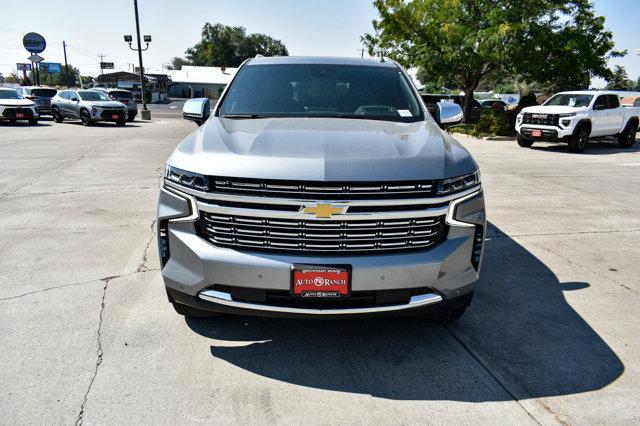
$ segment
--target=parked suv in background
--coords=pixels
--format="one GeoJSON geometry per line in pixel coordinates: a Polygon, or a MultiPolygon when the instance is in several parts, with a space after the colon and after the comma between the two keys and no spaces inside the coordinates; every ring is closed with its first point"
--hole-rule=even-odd
{"type": "Polygon", "coordinates": [[[51,100],[57,93],[57,89],[35,86],[23,86],[15,89],[26,99],[32,100],[36,105],[38,109],[38,113],[40,116],[47,115],[51,115],[51,100]]]}
{"type": "Polygon", "coordinates": [[[137,108],[137,104],[135,100],[132,92],[122,89],[98,88],[91,89],[101,91],[107,94],[111,100],[114,100],[122,103],[126,105],[128,110],[128,121],[131,122],[136,118],[138,112],[137,108]]]}
{"type": "Polygon", "coordinates": [[[5,88],[0,88],[0,120],[6,120],[12,123],[14,123],[19,120],[27,120],[32,125],[37,125],[39,116],[37,108],[34,102],[28,99],[24,99],[22,95],[13,89],[5,88]]]}
{"type": "Polygon", "coordinates": [[[524,108],[517,117],[515,129],[518,133],[517,142],[522,147],[531,147],[536,140],[568,143],[570,152],[583,152],[587,146],[589,138],[613,136],[617,138],[620,146],[627,148],[635,144],[639,122],[640,108],[632,106],[621,106],[619,92],[597,91],[573,91],[559,93],[548,99],[543,105],[524,108]]]}
{"type": "Polygon", "coordinates": [[[80,119],[83,125],[88,126],[97,121],[111,121],[120,126],[125,126],[127,119],[127,108],[123,103],[110,100],[108,96],[102,92],[94,90],[65,90],[58,93],[52,100],[52,114],[56,123],[61,123],[65,118],[76,119],[80,119]]]}
{"type": "MultiPolygon", "coordinates": [[[[485,226],[484,200],[478,167],[470,154],[429,115],[409,77],[396,62],[368,59],[294,57],[256,58],[244,62],[212,112],[207,98],[186,101],[183,116],[203,125],[179,144],[167,162],[158,207],[158,237],[161,271],[169,299],[179,314],[203,317],[218,312],[256,315],[335,318],[339,316],[433,313],[455,320],[468,307],[480,269],[485,226]]],[[[443,103],[439,116],[444,122],[462,113],[458,105],[443,103]]]]}

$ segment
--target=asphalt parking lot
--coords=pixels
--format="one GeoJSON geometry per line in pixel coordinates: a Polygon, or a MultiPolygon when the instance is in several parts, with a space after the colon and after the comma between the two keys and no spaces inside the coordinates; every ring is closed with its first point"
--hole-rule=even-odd
{"type": "Polygon", "coordinates": [[[155,205],[164,162],[174,147],[196,125],[177,119],[180,111],[168,105],[149,122],[137,121],[121,128],[109,123],[86,128],[76,123],[44,120],[37,127],[0,125],[0,423],[287,423],[356,424],[463,423],[640,423],[640,267],[640,145],[624,150],[613,144],[596,143],[583,155],[569,154],[565,147],[543,144],[522,150],[512,141],[485,141],[459,138],[481,164],[490,224],[481,281],[472,306],[458,323],[445,325],[416,318],[325,322],[226,317],[214,320],[185,320],[167,303],[158,267],[154,229],[155,205]]]}

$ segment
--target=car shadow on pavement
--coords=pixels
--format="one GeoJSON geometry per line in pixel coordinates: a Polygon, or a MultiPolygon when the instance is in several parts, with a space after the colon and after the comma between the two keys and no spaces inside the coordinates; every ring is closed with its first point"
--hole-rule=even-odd
{"type": "MultiPolygon", "coordinates": [[[[118,128],[137,127],[141,127],[141,126],[137,124],[133,124],[132,122],[128,122],[123,126],[117,126],[116,123],[110,122],[95,122],[88,126],[87,127],[103,128],[107,127],[118,128]]],[[[82,122],[78,120],[79,121],[65,121],[64,124],[72,124],[80,126],[82,126],[82,122]]]]}
{"type": "Polygon", "coordinates": [[[32,125],[25,121],[26,122],[22,122],[20,121],[15,123],[11,123],[6,121],[0,121],[0,127],[45,127],[53,125],[51,123],[39,121],[36,125],[32,125]]]}
{"type": "Polygon", "coordinates": [[[640,152],[640,142],[636,142],[632,147],[627,148],[619,147],[616,140],[590,140],[584,152],[580,154],[571,153],[568,148],[567,144],[561,143],[552,143],[543,145],[535,144],[529,149],[544,151],[551,151],[560,153],[564,153],[572,155],[608,155],[622,153],[629,153],[640,152]]]}
{"type": "Polygon", "coordinates": [[[230,316],[207,320],[187,319],[188,326],[200,335],[213,339],[210,349],[213,363],[226,362],[261,376],[306,387],[370,395],[394,400],[447,400],[481,402],[565,395],[597,390],[611,383],[623,373],[624,365],[608,345],[566,301],[564,293],[571,291],[589,291],[589,284],[582,282],[561,282],[545,264],[507,235],[491,225],[488,232],[483,268],[472,306],[457,323],[442,324],[414,317],[367,320],[340,320],[324,321],[273,319],[230,316]]]}

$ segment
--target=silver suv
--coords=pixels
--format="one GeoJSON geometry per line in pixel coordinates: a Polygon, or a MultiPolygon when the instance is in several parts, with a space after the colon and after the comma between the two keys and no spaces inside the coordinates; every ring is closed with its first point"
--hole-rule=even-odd
{"type": "Polygon", "coordinates": [[[51,99],[51,109],[54,120],[58,123],[62,123],[64,119],[80,119],[83,125],[88,126],[98,121],[110,121],[115,123],[120,126],[125,126],[127,119],[127,108],[123,103],[110,100],[105,93],[93,90],[63,90],[51,99]]]}
{"type": "MultiPolygon", "coordinates": [[[[484,201],[478,166],[468,152],[438,125],[426,109],[405,71],[396,62],[360,59],[299,57],[254,58],[244,63],[211,112],[208,98],[186,101],[183,116],[202,125],[182,142],[169,157],[159,199],[158,236],[161,269],[168,296],[178,313],[189,316],[208,316],[219,313],[277,316],[334,318],[345,316],[428,313],[451,319],[460,317],[470,302],[480,270],[485,229],[484,201]]],[[[459,120],[460,106],[445,102],[437,105],[440,122],[459,120]]]]}
{"type": "Polygon", "coordinates": [[[126,119],[130,122],[133,122],[138,113],[137,104],[134,98],[133,93],[127,90],[122,89],[106,88],[93,88],[92,90],[100,91],[106,94],[111,99],[122,103],[127,106],[128,118],[126,119]]]}

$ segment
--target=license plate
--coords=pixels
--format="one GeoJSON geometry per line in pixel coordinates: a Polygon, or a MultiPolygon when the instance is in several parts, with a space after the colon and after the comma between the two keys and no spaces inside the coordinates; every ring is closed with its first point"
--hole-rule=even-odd
{"type": "Polygon", "coordinates": [[[119,115],[115,114],[113,114],[112,117],[112,119],[117,120],[119,117],[119,115]]]}
{"type": "Polygon", "coordinates": [[[532,136],[535,137],[541,137],[542,135],[542,131],[540,130],[532,130],[532,136]]]}
{"type": "Polygon", "coordinates": [[[350,292],[350,272],[348,268],[344,267],[323,266],[311,265],[296,265],[293,267],[292,280],[292,293],[294,296],[310,298],[336,298],[349,296],[350,292]]]}
{"type": "Polygon", "coordinates": [[[24,114],[22,113],[16,113],[16,118],[21,119],[19,118],[24,118],[24,114]]]}

